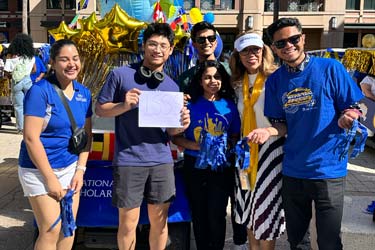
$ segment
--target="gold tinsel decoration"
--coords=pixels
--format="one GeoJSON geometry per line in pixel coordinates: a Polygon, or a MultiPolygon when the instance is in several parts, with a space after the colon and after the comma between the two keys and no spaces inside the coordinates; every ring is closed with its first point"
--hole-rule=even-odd
{"type": "Polygon", "coordinates": [[[351,49],[347,49],[343,58],[342,62],[345,67],[349,70],[356,70],[362,73],[368,73],[373,74],[375,71],[374,59],[375,55],[375,50],[371,50],[351,49]]]}
{"type": "Polygon", "coordinates": [[[8,78],[7,78],[3,77],[5,78],[0,78],[0,97],[9,97],[10,95],[10,87],[8,78]]]}

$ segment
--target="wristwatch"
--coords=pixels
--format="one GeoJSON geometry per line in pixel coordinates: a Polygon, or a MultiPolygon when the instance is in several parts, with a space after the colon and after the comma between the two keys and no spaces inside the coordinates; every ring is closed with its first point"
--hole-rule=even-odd
{"type": "Polygon", "coordinates": [[[81,166],[77,165],[76,168],[76,170],[80,170],[83,171],[84,174],[86,170],[86,166],[81,166]]]}

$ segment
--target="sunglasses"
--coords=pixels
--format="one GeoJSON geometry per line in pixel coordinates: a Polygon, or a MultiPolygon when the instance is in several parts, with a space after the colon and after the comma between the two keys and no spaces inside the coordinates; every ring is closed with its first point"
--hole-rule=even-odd
{"type": "Polygon", "coordinates": [[[198,37],[195,39],[197,43],[202,44],[204,44],[206,42],[206,38],[210,43],[212,43],[216,41],[216,35],[209,35],[211,36],[203,37],[205,36],[198,37]]]}
{"type": "Polygon", "coordinates": [[[250,54],[255,54],[255,55],[259,54],[262,49],[263,48],[257,47],[248,47],[239,52],[240,55],[242,56],[246,56],[250,54]]]}
{"type": "Polygon", "coordinates": [[[293,36],[292,36],[286,39],[284,39],[273,42],[273,44],[277,49],[281,49],[285,47],[286,46],[288,42],[294,45],[298,44],[300,41],[300,37],[301,39],[302,34],[298,34],[293,36]]]}

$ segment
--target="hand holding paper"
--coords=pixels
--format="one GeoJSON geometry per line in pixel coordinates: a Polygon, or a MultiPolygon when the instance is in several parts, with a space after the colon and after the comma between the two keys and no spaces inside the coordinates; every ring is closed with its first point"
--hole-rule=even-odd
{"type": "Polygon", "coordinates": [[[154,127],[177,128],[182,128],[181,119],[181,111],[183,107],[183,92],[151,91],[143,91],[139,97],[139,127],[154,127]]]}

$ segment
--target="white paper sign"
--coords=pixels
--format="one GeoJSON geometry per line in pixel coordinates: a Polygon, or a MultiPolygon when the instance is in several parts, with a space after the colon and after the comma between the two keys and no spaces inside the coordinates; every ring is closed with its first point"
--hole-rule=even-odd
{"type": "Polygon", "coordinates": [[[160,127],[171,128],[182,127],[180,119],[181,117],[180,113],[183,107],[183,92],[151,91],[142,91],[139,97],[139,127],[160,127]]]}

